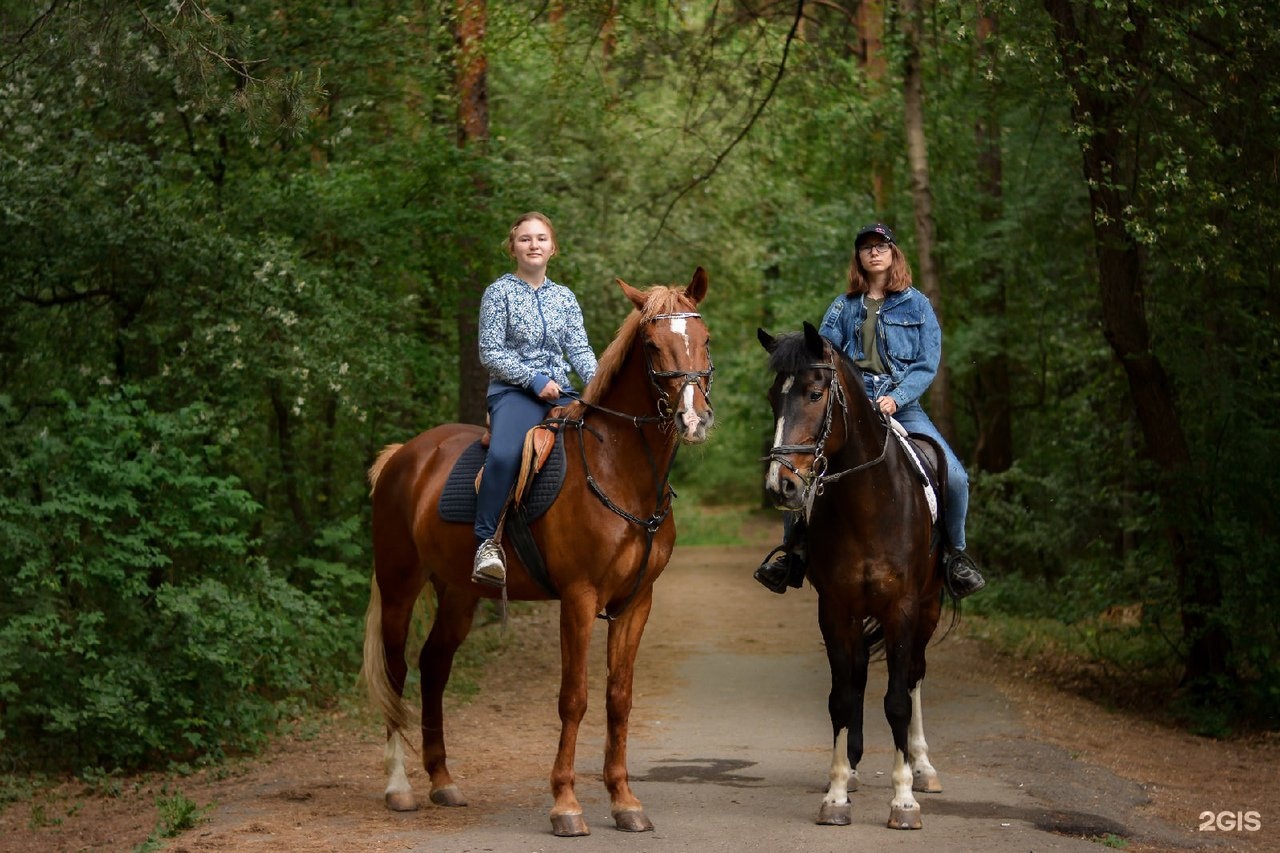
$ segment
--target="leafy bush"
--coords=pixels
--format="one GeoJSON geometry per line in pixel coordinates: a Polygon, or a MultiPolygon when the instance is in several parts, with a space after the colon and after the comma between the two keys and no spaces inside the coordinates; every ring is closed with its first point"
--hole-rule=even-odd
{"type": "Polygon", "coordinates": [[[275,698],[328,686],[327,657],[342,645],[341,628],[312,599],[277,575],[252,549],[259,507],[234,478],[220,473],[212,426],[199,405],[170,413],[153,411],[128,389],[79,404],[62,397],[59,411],[22,418],[0,399],[0,414],[11,425],[1,438],[7,486],[0,494],[0,572],[6,592],[0,603],[0,737],[6,751],[39,765],[130,768],[178,757],[205,759],[257,745],[277,717],[275,698]]]}

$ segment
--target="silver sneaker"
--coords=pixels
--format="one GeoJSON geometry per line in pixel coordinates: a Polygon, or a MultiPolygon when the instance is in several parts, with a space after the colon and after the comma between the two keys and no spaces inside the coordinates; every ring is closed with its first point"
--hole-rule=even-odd
{"type": "Polygon", "coordinates": [[[498,587],[505,586],[506,574],[503,551],[500,546],[492,539],[486,539],[478,546],[473,565],[472,580],[477,583],[498,587]]]}

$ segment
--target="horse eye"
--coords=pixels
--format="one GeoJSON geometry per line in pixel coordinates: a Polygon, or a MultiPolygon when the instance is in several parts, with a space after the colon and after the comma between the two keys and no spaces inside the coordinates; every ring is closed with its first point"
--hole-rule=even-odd
{"type": "Polygon", "coordinates": [[[823,396],[823,390],[814,390],[810,392],[809,397],[810,402],[817,402],[821,400],[823,396]]]}

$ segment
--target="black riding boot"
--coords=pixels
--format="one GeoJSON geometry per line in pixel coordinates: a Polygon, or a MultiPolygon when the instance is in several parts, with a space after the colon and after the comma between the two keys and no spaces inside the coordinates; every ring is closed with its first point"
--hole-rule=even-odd
{"type": "Polygon", "coordinates": [[[784,526],[784,543],[773,549],[754,573],[754,578],[772,592],[783,594],[788,586],[798,588],[802,587],[806,569],[805,555],[800,544],[803,540],[804,522],[798,518],[787,522],[784,526]]]}
{"type": "Polygon", "coordinates": [[[964,550],[953,551],[946,557],[944,567],[944,577],[947,588],[952,597],[958,600],[984,589],[986,582],[975,563],[964,550]]]}

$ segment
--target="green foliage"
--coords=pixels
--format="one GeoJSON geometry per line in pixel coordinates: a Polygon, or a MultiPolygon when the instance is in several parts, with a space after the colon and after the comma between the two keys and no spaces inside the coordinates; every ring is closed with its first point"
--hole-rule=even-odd
{"type": "Polygon", "coordinates": [[[156,803],[159,816],[159,821],[156,832],[161,838],[172,838],[189,829],[193,828],[205,819],[205,815],[213,808],[213,803],[202,807],[179,791],[170,794],[166,786],[162,792],[156,803]]]}
{"type": "Polygon", "coordinates": [[[64,398],[62,408],[20,424],[11,408],[2,413],[11,426],[3,440],[8,488],[0,498],[0,571],[8,593],[0,605],[0,734],[9,753],[39,762],[51,760],[77,767],[137,767],[167,756],[190,756],[205,760],[257,744],[276,718],[278,697],[330,688],[338,675],[330,668],[345,642],[355,642],[315,601],[271,572],[265,559],[253,555],[252,528],[261,509],[233,478],[218,472],[219,449],[205,408],[193,407],[166,414],[151,412],[137,394],[126,389],[80,406],[64,398]]]}
{"type": "Polygon", "coordinates": [[[176,837],[183,832],[196,827],[207,819],[207,814],[215,807],[212,803],[202,807],[179,791],[171,793],[165,785],[156,801],[158,816],[156,828],[144,842],[135,848],[135,853],[143,853],[164,849],[164,840],[176,837]]]}

